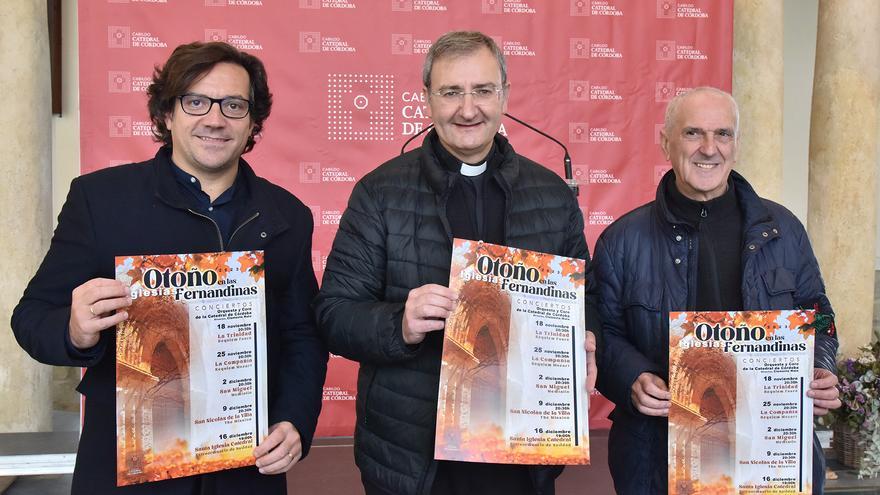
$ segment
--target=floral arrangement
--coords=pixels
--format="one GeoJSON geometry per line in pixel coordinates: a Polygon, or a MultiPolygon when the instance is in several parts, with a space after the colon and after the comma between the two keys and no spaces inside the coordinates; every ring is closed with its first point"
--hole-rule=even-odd
{"type": "Polygon", "coordinates": [[[832,412],[832,420],[838,424],[845,425],[855,432],[859,432],[859,441],[864,445],[864,455],[861,459],[859,477],[877,477],[880,473],[880,341],[872,344],[860,347],[860,354],[854,358],[848,358],[838,363],[838,372],[840,396],[842,407],[832,412]]]}

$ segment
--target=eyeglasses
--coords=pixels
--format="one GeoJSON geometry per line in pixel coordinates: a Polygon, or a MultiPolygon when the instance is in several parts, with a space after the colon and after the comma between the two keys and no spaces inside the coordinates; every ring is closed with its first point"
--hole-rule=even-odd
{"type": "Polygon", "coordinates": [[[208,114],[215,103],[219,104],[222,115],[228,118],[235,119],[242,119],[248,115],[252,102],[238,97],[211,98],[207,96],[196,94],[185,94],[177,97],[180,101],[181,107],[184,112],[190,115],[197,116],[202,116],[208,114]]]}
{"type": "Polygon", "coordinates": [[[715,141],[722,144],[728,144],[734,140],[735,140],[735,132],[731,129],[706,130],[698,128],[686,127],[682,132],[682,138],[687,141],[694,142],[703,141],[706,137],[709,134],[713,135],[715,141]]]}
{"type": "Polygon", "coordinates": [[[471,95],[475,104],[485,104],[493,101],[500,94],[504,91],[503,87],[499,88],[494,86],[478,87],[471,91],[466,91],[448,88],[441,89],[437,91],[432,91],[429,93],[438,97],[441,103],[448,105],[457,105],[463,103],[465,95],[471,95]]]}

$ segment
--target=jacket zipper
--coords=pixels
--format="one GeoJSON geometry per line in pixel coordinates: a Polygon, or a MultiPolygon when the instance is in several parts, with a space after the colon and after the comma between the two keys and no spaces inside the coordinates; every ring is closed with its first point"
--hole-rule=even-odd
{"type": "Polygon", "coordinates": [[[216,222],[210,217],[206,215],[197,212],[191,209],[186,210],[195,215],[206,219],[210,221],[215,228],[217,234],[220,247],[220,251],[224,251],[225,248],[221,232],[216,222]]]}
{"type": "Polygon", "coordinates": [[[244,220],[233,232],[230,236],[229,240],[231,245],[232,240],[238,231],[242,228],[247,224],[258,217],[260,214],[259,212],[255,212],[252,216],[244,220]]]}
{"type": "MultiPolygon", "coordinates": [[[[197,212],[191,209],[186,210],[195,215],[206,219],[210,221],[215,228],[218,237],[218,241],[220,246],[220,251],[225,251],[225,246],[220,229],[216,222],[211,217],[197,212]]],[[[230,237],[230,244],[232,239],[238,231],[248,223],[253,220],[259,216],[259,212],[257,212],[243,222],[235,229],[230,237]]]]}

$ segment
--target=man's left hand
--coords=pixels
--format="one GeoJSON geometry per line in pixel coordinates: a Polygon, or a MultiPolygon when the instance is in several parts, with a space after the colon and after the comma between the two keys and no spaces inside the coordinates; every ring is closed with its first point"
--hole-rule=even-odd
{"type": "Polygon", "coordinates": [[[587,331],[585,341],[587,373],[587,388],[588,393],[592,393],[595,388],[597,379],[596,348],[596,338],[592,331],[587,331]]]}
{"type": "Polygon", "coordinates": [[[261,474],[279,474],[284,473],[297,463],[302,456],[302,447],[300,434],[291,422],[283,421],[270,426],[268,435],[259,446],[254,449],[253,454],[256,459],[256,464],[261,474]]]}
{"type": "Polygon", "coordinates": [[[814,415],[821,416],[826,414],[831,410],[841,407],[841,402],[838,397],[840,391],[837,389],[838,379],[835,374],[823,368],[814,368],[814,379],[810,384],[810,389],[806,395],[813,398],[814,406],[814,415]]]}

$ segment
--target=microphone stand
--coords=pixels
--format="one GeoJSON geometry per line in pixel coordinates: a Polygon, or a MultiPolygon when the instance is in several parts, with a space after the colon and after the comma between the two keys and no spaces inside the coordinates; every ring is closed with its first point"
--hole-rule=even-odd
{"type": "Polygon", "coordinates": [[[429,130],[433,127],[433,124],[429,124],[429,125],[422,129],[422,130],[415,134],[405,141],[401,148],[400,154],[403,155],[407,146],[411,142],[416,138],[429,130]]]}
{"type": "MultiPolygon", "coordinates": [[[[561,142],[552,136],[513,116],[508,113],[503,114],[509,118],[533,131],[558,144],[564,150],[564,159],[563,163],[564,177],[565,182],[575,195],[579,196],[579,184],[573,179],[571,163],[571,158],[566,146],[561,142]]],[[[434,124],[430,124],[406,140],[402,146],[400,154],[404,154],[409,143],[419,136],[432,128],[434,124]]]]}
{"type": "Polygon", "coordinates": [[[507,113],[503,114],[509,118],[535,132],[558,144],[564,151],[563,167],[564,171],[564,180],[575,196],[579,196],[579,186],[576,180],[573,179],[571,163],[571,158],[566,146],[561,142],[552,136],[517,118],[507,113]]]}

